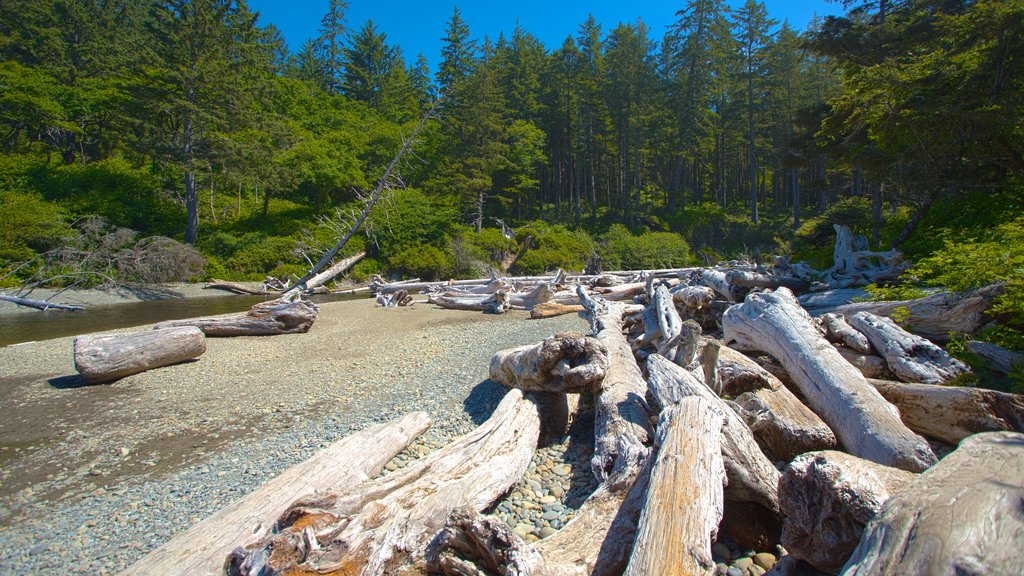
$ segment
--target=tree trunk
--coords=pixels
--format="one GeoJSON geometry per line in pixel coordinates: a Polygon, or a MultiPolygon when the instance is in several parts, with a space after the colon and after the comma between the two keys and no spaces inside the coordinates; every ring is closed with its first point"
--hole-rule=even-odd
{"type": "Polygon", "coordinates": [[[478,428],[441,449],[384,478],[368,481],[352,489],[319,495],[294,503],[279,522],[281,530],[244,549],[236,549],[229,561],[229,569],[246,576],[268,573],[335,573],[371,575],[398,574],[405,566],[422,562],[427,543],[442,527],[453,510],[464,507],[479,511],[488,507],[520,479],[531,461],[539,435],[539,419],[536,405],[514,389],[509,391],[489,419],[478,428]]]}
{"type": "Polygon", "coordinates": [[[501,314],[507,311],[511,305],[509,293],[505,290],[499,290],[491,294],[465,294],[450,292],[443,294],[433,294],[428,297],[428,302],[443,308],[450,309],[472,311],[481,311],[494,314],[501,314]]]}
{"type": "Polygon", "coordinates": [[[330,281],[334,278],[344,273],[366,256],[366,252],[362,251],[350,257],[343,259],[332,266],[310,278],[305,283],[305,291],[310,291],[330,281]]]}
{"type": "Polygon", "coordinates": [[[844,316],[832,313],[827,313],[817,318],[819,325],[825,330],[826,336],[831,342],[839,344],[862,354],[871,354],[872,350],[869,342],[866,336],[848,324],[844,316]]]}
{"type": "Polygon", "coordinates": [[[663,411],[659,420],[656,458],[653,468],[646,502],[640,520],[633,552],[625,572],[625,576],[643,576],[651,574],[707,574],[714,568],[711,552],[711,542],[715,539],[723,514],[723,484],[725,480],[721,443],[724,414],[713,404],[697,396],[685,399],[663,411]]]}
{"type": "Polygon", "coordinates": [[[311,302],[300,300],[291,301],[282,298],[256,304],[244,315],[201,318],[171,321],[155,324],[154,329],[188,326],[198,327],[207,337],[259,336],[304,333],[311,328],[318,315],[318,307],[311,302]]]}
{"type": "Polygon", "coordinates": [[[775,377],[747,356],[723,345],[719,351],[717,366],[723,392],[735,399],[736,404],[757,417],[757,423],[752,428],[755,437],[761,446],[777,458],[788,461],[802,453],[835,448],[837,443],[834,433],[817,415],[802,403],[775,377]]]}
{"type": "MultiPolygon", "coordinates": [[[[186,226],[183,239],[186,244],[194,245],[197,239],[199,218],[198,213],[198,201],[193,164],[193,147],[194,129],[192,113],[187,111],[183,121],[182,156],[184,170],[186,214],[186,226]]],[[[187,87],[187,97],[190,105],[194,103],[194,91],[193,87],[187,87]]]]}
{"type": "Polygon", "coordinates": [[[83,306],[57,303],[53,303],[31,299],[5,295],[0,294],[0,301],[4,301],[11,302],[17,305],[22,306],[29,307],[44,311],[50,310],[75,311],[85,310],[83,306]]]}
{"type": "Polygon", "coordinates": [[[1008,350],[992,343],[975,340],[971,340],[967,342],[967,346],[970,352],[981,358],[987,363],[986,367],[1000,374],[1008,375],[1015,371],[1024,369],[1024,354],[1008,350]]]}
{"type": "Polygon", "coordinates": [[[889,368],[899,379],[909,382],[920,382],[940,384],[971,371],[966,365],[952,357],[941,348],[921,337],[909,333],[898,326],[891,319],[866,312],[858,312],[849,318],[850,325],[865,335],[874,347],[881,354],[889,368]]]}
{"type": "Polygon", "coordinates": [[[648,382],[653,395],[664,408],[686,397],[693,396],[702,398],[718,408],[726,416],[723,430],[722,449],[728,483],[725,494],[727,499],[759,503],[778,515],[779,507],[777,491],[779,472],[759,449],[751,431],[745,422],[705,385],[698,381],[686,370],[658,355],[651,355],[647,362],[648,382]]]}
{"type": "Polygon", "coordinates": [[[489,376],[491,380],[508,387],[528,391],[574,393],[599,391],[609,367],[607,348],[596,339],[575,334],[560,334],[548,338],[537,344],[499,351],[490,359],[489,376]]]}
{"type": "Polygon", "coordinates": [[[726,273],[720,270],[709,268],[701,269],[699,284],[711,288],[727,300],[734,302],[742,302],[748,290],[731,283],[728,281],[726,273]]]}
{"type": "Polygon", "coordinates": [[[385,424],[378,424],[333,443],[307,460],[288,469],[259,488],[195,525],[144,557],[123,572],[121,576],[177,574],[183,576],[201,576],[222,573],[225,559],[234,549],[249,542],[254,535],[268,532],[291,502],[325,490],[346,491],[379,474],[387,463],[430,426],[430,417],[424,412],[413,412],[385,424]]]}
{"type": "Polygon", "coordinates": [[[810,283],[805,280],[769,275],[751,271],[743,270],[730,270],[726,275],[726,280],[730,284],[744,288],[761,288],[776,289],[784,286],[795,292],[805,292],[810,289],[810,283]]]}
{"type": "Polygon", "coordinates": [[[701,308],[710,304],[716,297],[716,292],[711,288],[704,286],[682,286],[673,290],[673,301],[688,308],[701,308]]]}
{"type": "Polygon", "coordinates": [[[74,338],[74,364],[86,384],[103,383],[148,370],[177,363],[196,358],[206,352],[206,338],[199,329],[192,327],[171,328],[122,334],[96,335],[85,335],[74,338]]]}
{"type": "Polygon", "coordinates": [[[870,383],[889,401],[898,407],[902,419],[914,432],[954,445],[972,434],[990,431],[1009,431],[1024,432],[1024,396],[984,389],[926,384],[896,382],[883,380],[869,379],[870,383]]]}
{"type": "Polygon", "coordinates": [[[861,459],[842,452],[824,451],[804,454],[796,458],[785,470],[779,484],[779,495],[784,517],[782,537],[782,544],[791,555],[806,561],[816,568],[831,573],[837,573],[857,546],[866,525],[892,495],[913,481],[914,474],[861,459]]]}
{"type": "Polygon", "coordinates": [[[964,440],[956,450],[889,499],[867,527],[843,573],[850,576],[922,576],[972,574],[984,574],[988,576],[1008,576],[1021,574],[1020,550],[1024,542],[1024,519],[1020,512],[1020,504],[1024,499],[1024,435],[1007,432],[995,432],[976,435],[964,440]]]}
{"type": "Polygon", "coordinates": [[[723,317],[724,338],[728,345],[736,344],[740,349],[765,351],[780,361],[814,410],[833,430],[843,447],[853,454],[879,463],[919,472],[937,461],[926,441],[912,432],[900,421],[897,410],[869,385],[859,371],[848,363],[820,333],[817,326],[788,289],[781,288],[774,292],[755,294],[748,297],[743,305],[731,307],[723,317]]]}
{"type": "Polygon", "coordinates": [[[554,301],[537,304],[530,309],[530,317],[533,319],[540,319],[547,318],[586,311],[584,307],[578,304],[564,304],[554,301]]]}

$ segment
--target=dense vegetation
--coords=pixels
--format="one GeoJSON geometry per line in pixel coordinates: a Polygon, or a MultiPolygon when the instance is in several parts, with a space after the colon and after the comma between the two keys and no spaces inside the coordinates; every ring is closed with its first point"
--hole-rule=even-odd
{"type": "Polygon", "coordinates": [[[521,26],[498,38],[475,38],[456,10],[448,22],[439,66],[432,76],[422,55],[409,61],[371,21],[349,27],[344,0],[331,0],[317,36],[294,50],[240,0],[16,0],[0,4],[0,275],[10,284],[41,269],[70,274],[88,268],[113,278],[166,279],[209,276],[247,278],[302,272],[332,239],[424,112],[441,98],[440,113],[401,170],[406,187],[375,212],[366,234],[347,248],[371,252],[354,273],[361,278],[378,271],[426,277],[481,274],[532,240],[513,268],[523,274],[600,262],[607,268],[652,267],[785,250],[821,264],[831,249],[831,222],[851,223],[878,247],[899,245],[920,264],[912,271],[921,280],[964,288],[1003,278],[1012,288],[1001,309],[1019,320],[1024,310],[1022,259],[1024,174],[1024,1],[844,1],[847,15],[816,21],[803,33],[771,20],[759,1],[731,11],[722,0],[681,0],[676,22],[661,38],[640,21],[605,28],[590,17],[556,47],[546,47],[521,26]],[[162,262],[158,271],[141,273],[140,261],[162,262]],[[517,231],[511,240],[498,231],[499,219],[517,231]]]}

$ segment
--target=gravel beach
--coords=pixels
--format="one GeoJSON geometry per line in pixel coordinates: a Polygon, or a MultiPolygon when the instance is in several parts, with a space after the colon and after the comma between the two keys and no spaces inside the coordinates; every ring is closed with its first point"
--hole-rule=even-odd
{"type": "MultiPolygon", "coordinates": [[[[557,332],[586,331],[586,321],[574,315],[531,321],[523,311],[497,316],[438,309],[425,303],[398,309],[375,308],[371,300],[322,303],[319,319],[308,334],[208,340],[208,351],[199,360],[128,377],[109,385],[83,387],[73,368],[71,337],[0,347],[0,574],[114,573],[186,528],[332,442],[352,432],[412,410],[425,410],[435,422],[425,436],[387,466],[391,470],[467,431],[487,418],[505,391],[487,379],[487,363],[498,349],[536,342],[557,332]]],[[[585,440],[568,439],[539,451],[527,476],[495,513],[530,540],[545,536],[566,521],[594,486],[587,471],[590,447],[585,440]]]]}

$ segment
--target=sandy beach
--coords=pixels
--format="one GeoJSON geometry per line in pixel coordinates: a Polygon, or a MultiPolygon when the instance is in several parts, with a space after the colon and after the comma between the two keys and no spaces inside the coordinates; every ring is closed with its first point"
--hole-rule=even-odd
{"type": "Polygon", "coordinates": [[[524,311],[498,316],[439,309],[421,302],[410,308],[381,309],[370,300],[324,303],[317,321],[308,334],[208,340],[208,351],[197,360],[132,376],[107,385],[83,386],[74,369],[70,336],[0,348],[0,547],[0,573],[104,573],[121,568],[176,533],[344,434],[412,410],[426,410],[436,422],[429,435],[440,441],[464,432],[486,417],[505,391],[487,380],[487,361],[495,350],[536,341],[557,332],[586,330],[585,320],[575,316],[530,321],[524,311]]]}

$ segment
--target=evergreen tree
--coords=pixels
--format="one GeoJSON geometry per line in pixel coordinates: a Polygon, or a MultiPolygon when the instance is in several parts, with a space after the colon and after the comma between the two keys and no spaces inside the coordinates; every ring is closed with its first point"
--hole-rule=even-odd
{"type": "Polygon", "coordinates": [[[470,75],[473,70],[476,50],[475,43],[470,40],[470,32],[468,26],[461,18],[460,12],[456,6],[448,25],[446,35],[442,40],[441,59],[436,75],[438,88],[441,94],[448,94],[454,86],[470,75]]]}
{"type": "Polygon", "coordinates": [[[743,71],[742,76],[746,87],[747,155],[748,183],[750,190],[751,222],[759,223],[758,206],[759,202],[757,170],[757,138],[756,125],[757,105],[760,94],[755,99],[755,90],[759,90],[765,73],[766,49],[771,41],[771,27],[776,23],[768,17],[767,10],[762,2],[748,0],[736,13],[736,31],[740,44],[740,51],[743,61],[743,71]]]}
{"type": "Polygon", "coordinates": [[[325,62],[321,57],[317,42],[313,39],[307,39],[298,52],[290,57],[287,72],[287,76],[308,82],[326,91],[330,90],[331,82],[328,69],[325,62]]]}
{"type": "Polygon", "coordinates": [[[345,37],[347,33],[345,12],[350,4],[347,0],[328,0],[328,11],[322,18],[319,36],[317,42],[319,57],[322,62],[327,79],[327,89],[334,93],[341,93],[343,89],[344,78],[345,52],[345,37]]]}
{"type": "Polygon", "coordinates": [[[426,109],[437,96],[436,89],[431,80],[429,72],[429,66],[426,58],[421,52],[417,57],[415,64],[411,65],[407,72],[412,89],[416,99],[422,109],[426,109]]]}

